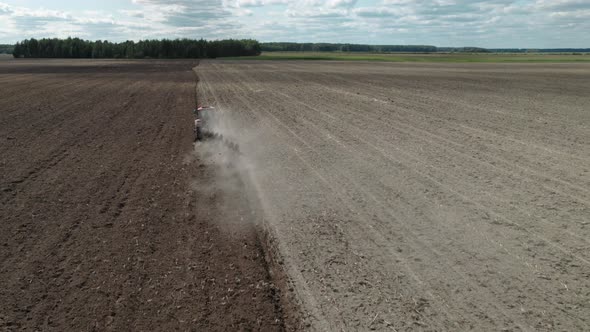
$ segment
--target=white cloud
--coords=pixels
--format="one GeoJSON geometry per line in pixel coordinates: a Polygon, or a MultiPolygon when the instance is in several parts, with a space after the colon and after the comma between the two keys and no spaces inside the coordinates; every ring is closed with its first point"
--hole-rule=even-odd
{"type": "Polygon", "coordinates": [[[329,0],[327,4],[328,6],[333,8],[338,7],[346,7],[348,8],[356,6],[357,0],[329,0]]]}
{"type": "Polygon", "coordinates": [[[409,14],[413,12],[413,11],[407,8],[399,7],[391,7],[381,6],[379,7],[364,7],[355,9],[354,13],[358,16],[366,18],[381,18],[385,17],[389,18],[398,17],[404,14],[409,14]]]}
{"type": "Polygon", "coordinates": [[[265,41],[347,42],[383,44],[430,44],[442,46],[457,46],[470,45],[486,47],[588,47],[590,36],[585,31],[590,30],[590,1],[584,0],[327,0],[132,0],[131,5],[110,12],[100,11],[72,11],[65,8],[26,8],[0,2],[0,42],[11,42],[29,37],[78,36],[90,39],[104,39],[123,40],[127,39],[188,37],[195,38],[255,38],[265,41]]]}
{"type": "MultiPolygon", "coordinates": [[[[258,7],[276,5],[285,5],[290,3],[290,1],[288,0],[238,0],[233,2],[233,6],[238,7],[258,7]]],[[[232,2],[229,2],[225,5],[232,6],[232,2]]]]}

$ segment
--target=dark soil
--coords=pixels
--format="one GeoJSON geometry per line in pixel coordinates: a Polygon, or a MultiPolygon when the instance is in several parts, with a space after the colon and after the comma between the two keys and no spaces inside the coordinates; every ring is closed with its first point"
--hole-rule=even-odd
{"type": "Polygon", "coordinates": [[[224,212],[225,191],[219,190],[193,190],[216,180],[217,168],[202,161],[193,154],[191,110],[194,102],[194,77],[191,69],[196,63],[177,61],[95,62],[7,61],[0,64],[0,238],[0,330],[41,330],[45,331],[88,330],[257,330],[268,331],[285,329],[278,293],[271,280],[255,225],[243,223],[238,227],[226,227],[236,222],[236,216],[224,212]]]}

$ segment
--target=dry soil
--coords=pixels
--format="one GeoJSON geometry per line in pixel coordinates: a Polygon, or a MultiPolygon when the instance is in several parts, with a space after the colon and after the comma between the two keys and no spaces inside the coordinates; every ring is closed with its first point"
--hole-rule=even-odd
{"type": "Polygon", "coordinates": [[[579,331],[590,330],[590,64],[385,64],[379,63],[206,61],[196,69],[200,79],[199,98],[218,107],[218,130],[240,142],[245,170],[257,191],[267,225],[292,281],[296,298],[300,301],[309,330],[371,330],[579,331]]]}

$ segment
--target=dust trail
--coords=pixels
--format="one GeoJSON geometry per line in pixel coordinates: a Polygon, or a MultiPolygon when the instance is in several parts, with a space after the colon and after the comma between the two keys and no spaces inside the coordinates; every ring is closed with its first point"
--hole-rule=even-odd
{"type": "MultiPolygon", "coordinates": [[[[263,154],[265,146],[263,131],[250,126],[250,122],[235,116],[240,113],[218,104],[213,100],[199,100],[201,105],[212,106],[216,109],[203,118],[209,129],[217,135],[195,143],[194,149],[188,159],[196,160],[199,166],[210,169],[210,177],[195,179],[192,184],[193,190],[209,198],[223,214],[214,220],[220,229],[230,234],[237,234],[255,229],[261,253],[264,257],[275,294],[276,308],[282,317],[285,330],[299,330],[301,325],[298,307],[294,292],[294,288],[283,266],[283,260],[278,248],[276,239],[268,220],[273,220],[277,217],[271,215],[270,203],[261,190],[259,175],[265,171],[256,159],[263,154]],[[234,144],[239,146],[239,150],[234,148],[234,144]]],[[[197,95],[201,98],[199,92],[201,87],[197,84],[197,95]]]]}
{"type": "Polygon", "coordinates": [[[434,66],[399,64],[294,63],[210,61],[199,69],[204,95],[230,110],[233,129],[250,164],[249,176],[264,212],[264,219],[277,233],[287,268],[297,287],[306,312],[313,301],[330,324],[309,319],[317,330],[419,329],[454,330],[473,328],[483,330],[549,329],[587,330],[588,281],[582,277],[588,275],[587,224],[589,203],[584,185],[589,179],[583,160],[589,148],[580,137],[586,137],[584,103],[587,96],[580,87],[580,77],[559,66],[454,65],[434,66]],[[559,81],[560,89],[537,78],[549,74],[559,81]]]}
{"type": "MultiPolygon", "coordinates": [[[[238,228],[250,226],[257,223],[260,211],[255,194],[251,191],[251,187],[248,183],[248,174],[251,169],[250,163],[237,150],[232,148],[234,143],[238,141],[235,128],[227,116],[227,112],[222,109],[217,109],[203,118],[207,126],[217,137],[208,137],[203,141],[195,142],[192,158],[200,161],[202,167],[207,167],[212,170],[211,175],[212,179],[205,181],[201,179],[195,179],[192,184],[192,189],[201,193],[211,196],[217,196],[216,198],[226,211],[240,211],[229,220],[221,220],[222,226],[227,228],[231,227],[238,228]]],[[[228,229],[228,231],[235,231],[235,229],[228,229]]]]}
{"type": "MultiPolygon", "coordinates": [[[[215,181],[205,184],[196,182],[192,184],[194,189],[212,195],[216,193],[221,194],[221,199],[224,209],[235,211],[244,211],[238,216],[238,221],[221,221],[219,226],[229,232],[237,232],[240,228],[252,226],[256,227],[269,267],[269,271],[281,294],[281,304],[286,315],[286,325],[293,327],[303,324],[300,308],[301,298],[306,299],[306,315],[310,314],[313,318],[316,326],[328,326],[321,314],[313,297],[296,266],[290,264],[289,253],[274,226],[277,222],[286,218],[284,214],[289,208],[295,206],[290,198],[293,190],[305,191],[306,185],[296,189],[292,184],[296,182],[285,178],[286,171],[275,160],[277,145],[272,144],[272,132],[265,123],[240,117],[242,113],[217,104],[216,109],[208,119],[210,128],[217,134],[223,135],[223,141],[214,139],[196,143],[194,155],[207,165],[215,166],[215,181]],[[240,153],[228,147],[227,142],[238,143],[240,153]],[[275,181],[281,177],[284,181],[275,181]]],[[[317,215],[317,213],[305,211],[298,220],[306,220],[310,214],[317,215]]]]}
{"type": "MultiPolygon", "coordinates": [[[[308,329],[312,326],[320,330],[329,330],[330,326],[321,309],[316,297],[302,271],[302,265],[295,264],[301,257],[300,252],[295,252],[289,248],[298,238],[289,237],[288,232],[281,231],[278,226],[283,225],[294,228],[300,227],[300,223],[319,222],[325,225],[321,220],[330,219],[334,209],[327,209],[329,198],[315,176],[308,176],[307,167],[301,167],[299,151],[293,144],[285,144],[283,136],[277,132],[277,125],[282,128],[284,124],[263,109],[257,109],[241,96],[234,96],[236,100],[226,100],[227,96],[218,93],[217,87],[211,85],[211,80],[199,81],[198,90],[199,100],[203,105],[215,107],[215,118],[211,120],[216,132],[234,142],[238,142],[241,154],[237,157],[220,154],[219,147],[211,146],[217,155],[210,157],[219,162],[230,161],[238,172],[251,207],[258,211],[256,218],[249,221],[255,224],[263,241],[272,275],[281,290],[281,304],[284,309],[286,325],[308,329]]],[[[233,189],[231,181],[227,181],[227,172],[221,170],[218,180],[233,189]]],[[[293,128],[284,128],[293,136],[293,128]]]]}
{"type": "Polygon", "coordinates": [[[191,157],[201,161],[202,165],[214,169],[214,181],[204,182],[196,179],[192,184],[193,190],[210,195],[221,195],[222,203],[227,210],[243,210],[238,223],[234,222],[221,221],[228,231],[236,231],[227,227],[238,227],[256,226],[267,232],[266,221],[274,219],[271,203],[261,185],[261,179],[273,172],[272,167],[268,167],[263,161],[266,151],[264,136],[264,132],[250,126],[233,117],[234,112],[217,104],[215,111],[207,119],[209,127],[222,138],[209,138],[202,142],[196,142],[191,157]],[[231,144],[239,145],[239,152],[231,148],[231,144]]]}
{"type": "MultiPolygon", "coordinates": [[[[223,192],[230,193],[242,192],[249,204],[253,213],[259,213],[261,219],[265,213],[270,213],[271,209],[267,208],[269,203],[263,193],[259,182],[261,175],[272,170],[263,167],[263,163],[257,159],[264,155],[265,146],[262,132],[233,117],[234,112],[220,105],[216,105],[216,110],[210,113],[205,120],[211,130],[219,137],[206,139],[202,142],[196,142],[193,154],[205,164],[214,166],[216,170],[216,177],[215,188],[208,188],[197,183],[192,184],[195,190],[206,191],[220,188],[223,192]],[[240,147],[238,152],[230,147],[234,144],[240,147]]],[[[263,220],[256,220],[244,219],[244,221],[259,224],[263,220]]]]}
{"type": "MultiPolygon", "coordinates": [[[[248,172],[247,164],[236,151],[229,148],[229,143],[237,142],[235,126],[231,122],[225,109],[217,107],[214,112],[202,114],[204,122],[218,136],[214,138],[210,137],[203,141],[195,142],[193,153],[187,158],[201,160],[201,167],[210,167],[215,181],[204,181],[200,179],[193,181],[192,186],[193,190],[210,195],[218,195],[223,193],[224,205],[227,209],[231,209],[238,205],[243,205],[244,199],[248,200],[250,196],[247,192],[243,174],[248,172]]],[[[200,81],[197,71],[197,66],[193,70],[195,77],[195,106],[217,106],[208,104],[210,101],[202,97],[200,81]]],[[[240,223],[254,222],[255,217],[239,216],[240,223]]],[[[257,209],[254,204],[250,209],[251,215],[255,215],[257,209]]]]}

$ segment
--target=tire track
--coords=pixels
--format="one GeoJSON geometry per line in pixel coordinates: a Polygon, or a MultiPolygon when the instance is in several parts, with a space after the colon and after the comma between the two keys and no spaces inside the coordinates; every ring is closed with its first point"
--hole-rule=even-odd
{"type": "MultiPolygon", "coordinates": [[[[275,226],[280,231],[286,257],[304,270],[297,277],[306,289],[302,294],[326,317],[320,325],[337,329],[343,326],[354,327],[367,311],[354,305],[362,293],[367,298],[396,298],[399,302],[365,300],[365,304],[375,312],[394,312],[412,322],[412,308],[419,308],[416,317],[431,329],[460,329],[474,324],[484,329],[550,330],[557,325],[575,330],[586,328],[584,298],[572,294],[571,289],[584,292],[590,286],[581,276],[588,275],[586,228],[582,222],[589,192],[580,180],[585,178],[570,167],[584,167],[584,153],[575,158],[560,160],[563,155],[534,134],[525,141],[512,139],[515,130],[536,130],[540,127],[519,123],[484,137],[480,131],[494,130],[500,124],[508,123],[501,109],[488,119],[481,116],[486,107],[471,108],[472,102],[484,96],[489,105],[497,105],[496,98],[509,90],[479,89],[480,85],[497,81],[496,72],[464,85],[467,92],[463,100],[449,101],[444,108],[457,107],[455,119],[428,111],[441,97],[419,103],[410,103],[422,94],[441,89],[447,74],[459,69],[449,65],[434,83],[423,81],[424,89],[406,92],[402,86],[389,93],[378,85],[388,82],[388,71],[366,84],[366,71],[353,66],[344,74],[338,64],[284,64],[207,62],[207,87],[227,115],[236,121],[240,135],[255,127],[255,135],[268,135],[260,149],[269,149],[264,162],[267,180],[261,184],[276,218],[275,226]],[[339,273],[339,261],[360,266],[374,273],[380,291],[373,288],[345,292],[347,298],[330,289],[334,283],[341,290],[346,281],[359,280],[366,273],[344,276],[339,273]],[[551,202],[565,208],[554,216],[548,208],[534,209],[536,202],[551,202]],[[312,216],[326,208],[335,219],[317,219],[312,216]],[[356,99],[365,100],[367,107],[349,108],[346,103],[356,99]],[[392,281],[382,283],[376,275],[402,280],[398,286],[392,281]],[[412,294],[423,294],[425,299],[411,303],[412,294]],[[307,223],[284,224],[307,216],[307,223]],[[402,102],[386,103],[393,96],[402,96],[402,102]],[[475,142],[465,141],[478,136],[486,138],[475,142]],[[365,74],[360,82],[348,78],[365,74]],[[298,257],[293,251],[305,253],[306,260],[298,257]],[[518,159],[517,150],[521,150],[526,159],[518,159]],[[558,198],[543,198],[552,191],[558,198]],[[569,217],[580,224],[567,225],[569,217]],[[368,252],[369,260],[357,258],[368,252]],[[352,94],[360,87],[363,95],[352,94]],[[518,199],[523,193],[535,195],[518,199]],[[445,208],[428,210],[438,204],[445,208]],[[400,287],[408,291],[398,296],[400,287]],[[299,210],[299,199],[306,208],[299,210]],[[284,202],[278,198],[293,196],[284,202]]],[[[410,329],[412,325],[386,322],[387,318],[381,318],[375,323],[382,328],[410,329]]],[[[531,109],[512,117],[511,121],[523,121],[537,112],[531,109]]],[[[548,139],[556,143],[554,130],[547,132],[548,139]]],[[[553,126],[559,119],[546,112],[553,126]]],[[[475,66],[474,76],[481,74],[481,66],[475,66]]],[[[581,132],[573,131],[568,134],[568,140],[581,132]]],[[[525,89],[549,86],[532,84],[525,89]]],[[[450,83],[461,84],[461,76],[450,83]]],[[[421,84],[416,78],[409,87],[421,84]]]]}
{"type": "MultiPolygon", "coordinates": [[[[335,183],[338,183],[333,178],[329,180],[317,169],[298,152],[300,150],[293,148],[297,156],[306,166],[308,168],[313,171],[319,179],[335,193],[340,201],[342,206],[355,206],[355,202],[349,198],[346,197],[345,193],[347,190],[343,188],[341,184],[336,187],[335,183]]],[[[301,141],[309,151],[314,151],[316,155],[320,155],[308,143],[304,143],[299,137],[299,135],[290,130],[288,126],[281,120],[280,120],[273,115],[273,117],[287,132],[291,133],[290,138],[286,141],[301,141]]],[[[403,265],[413,277],[417,286],[413,287],[415,292],[419,292],[424,289],[425,282],[420,279],[415,271],[411,269],[410,265],[407,261],[403,265]]],[[[241,94],[232,94],[243,101],[240,105],[256,105],[255,100],[245,100],[247,93],[242,92],[241,94]]],[[[405,260],[395,251],[389,250],[389,253],[401,261],[405,260]]],[[[435,296],[432,291],[427,291],[427,293],[432,299],[436,299],[436,301],[441,301],[440,296],[435,296]]],[[[245,88],[241,85],[228,83],[228,85],[234,86],[234,89],[241,90],[245,88]]],[[[370,236],[380,238],[379,233],[373,232],[366,233],[370,236]]],[[[434,322],[422,316],[422,318],[428,322],[430,326],[437,326],[434,322]]],[[[383,238],[380,245],[381,246],[390,248],[384,243],[389,243],[383,238]]],[[[250,110],[255,109],[264,109],[264,107],[259,107],[253,108],[249,106],[242,106],[250,110]]],[[[444,301],[439,305],[438,309],[447,312],[442,305],[444,301]]],[[[341,176],[352,182],[355,182],[348,177],[341,176]]],[[[451,318],[452,321],[459,321],[455,318],[451,318]]],[[[359,187],[357,183],[356,190],[359,191],[359,187]]],[[[364,225],[365,222],[360,222],[359,225],[364,225]]],[[[375,202],[380,203],[374,196],[375,202]]],[[[507,317],[510,317],[506,313],[502,313],[507,317]]],[[[365,231],[370,230],[372,228],[366,228],[365,231]]],[[[422,248],[427,248],[424,244],[422,248]]],[[[441,257],[440,253],[436,253],[441,257]]],[[[475,317],[470,318],[475,320],[475,317]]],[[[486,312],[482,310],[481,313],[486,312]]]]}
{"type": "MultiPolygon", "coordinates": [[[[272,109],[279,109],[278,105],[282,104],[282,102],[276,98],[265,98],[268,100],[277,100],[276,104],[277,106],[269,108],[272,109]]],[[[376,202],[374,203],[380,204],[383,206],[387,205],[378,200],[375,196],[372,196],[372,199],[376,202]]],[[[341,176],[341,178],[345,178],[349,181],[354,182],[352,175],[348,175],[350,176],[341,176]]],[[[243,105],[244,104],[249,105],[255,104],[255,100],[247,100],[249,101],[244,101],[243,105]]],[[[313,123],[310,122],[307,126],[304,126],[309,129],[310,129],[314,127],[313,123]]],[[[235,83],[236,89],[245,89],[245,87],[239,86],[235,83]]],[[[332,183],[336,182],[338,177],[334,178],[336,179],[332,179],[332,183]]],[[[438,252],[435,253],[440,257],[444,257],[438,252]]],[[[423,244],[423,248],[427,248],[428,246],[424,244],[424,242],[422,242],[423,244]]],[[[290,100],[289,102],[285,102],[284,104],[288,104],[292,103],[290,100]]],[[[280,95],[284,95],[284,93],[280,92],[279,93],[280,95]]],[[[300,112],[297,116],[302,117],[300,112]]],[[[350,205],[351,202],[347,202],[346,204],[350,205]]],[[[416,234],[414,232],[413,235],[417,238],[416,234]]],[[[306,137],[310,138],[310,135],[306,135],[306,137]]],[[[546,298],[546,299],[549,302],[553,302],[546,298]]],[[[394,215],[390,212],[391,216],[393,217],[394,215]]],[[[448,265],[452,267],[452,264],[448,264],[448,265]]],[[[232,80],[233,82],[238,81],[236,80],[232,80]]],[[[242,95],[246,94],[244,91],[242,95]]],[[[406,234],[408,231],[408,229],[406,229],[406,234]]],[[[359,188],[361,187],[357,185],[358,189],[359,188]]],[[[319,129],[315,131],[321,131],[319,129]]],[[[398,218],[393,218],[396,219],[400,219],[398,218]]],[[[358,135],[356,136],[360,136],[362,135],[358,135]]],[[[495,245],[497,245],[496,242],[495,245]]],[[[259,107],[262,108],[264,107],[259,107]]]]}

